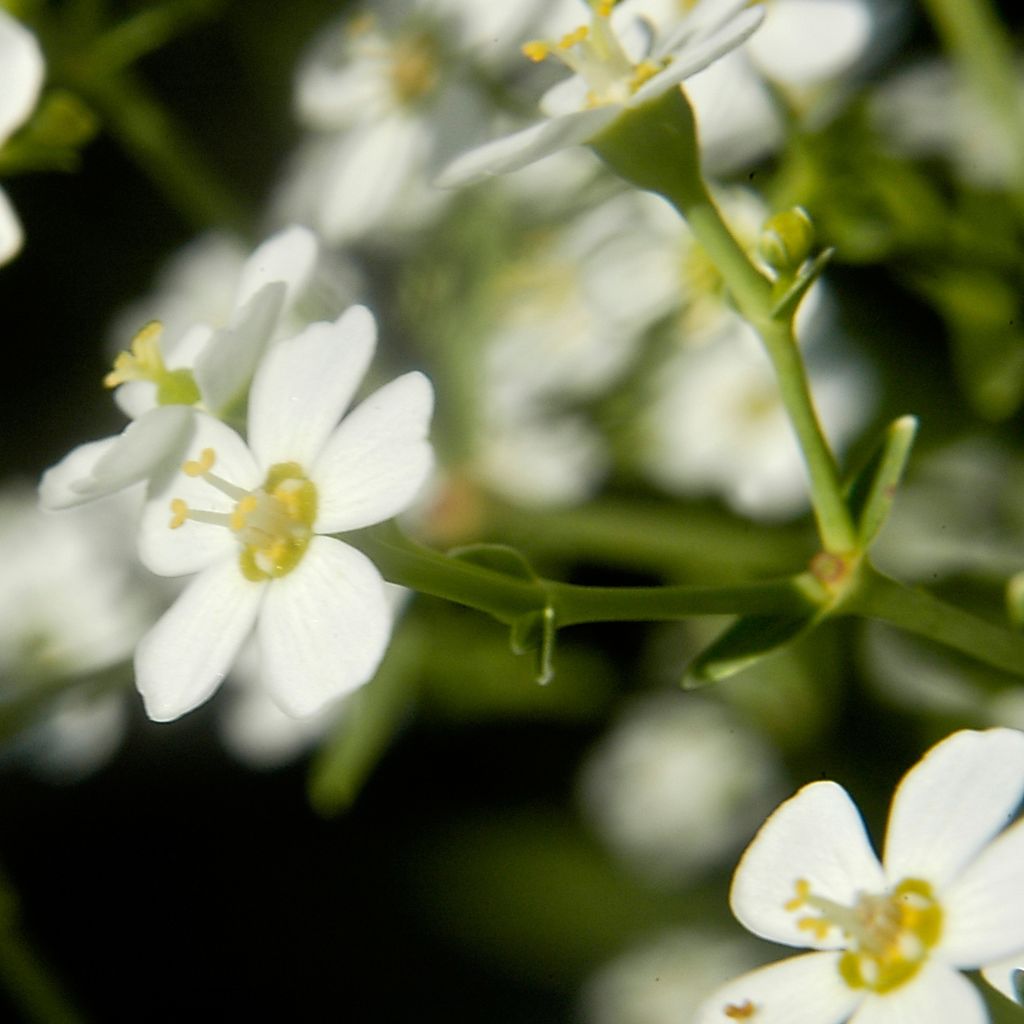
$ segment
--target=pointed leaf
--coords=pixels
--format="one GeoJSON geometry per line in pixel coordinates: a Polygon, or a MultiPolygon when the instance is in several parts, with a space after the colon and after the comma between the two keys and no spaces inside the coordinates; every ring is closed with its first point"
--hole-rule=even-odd
{"type": "Polygon", "coordinates": [[[517,549],[506,545],[481,543],[454,549],[448,552],[449,556],[509,576],[533,582],[539,578],[526,559],[517,549]]]}
{"type": "Polygon", "coordinates": [[[771,311],[772,319],[788,321],[795,313],[800,302],[811,286],[821,275],[834,254],[834,249],[830,248],[821,252],[812,260],[805,264],[792,283],[777,300],[771,311]]]}
{"type": "Polygon", "coordinates": [[[739,618],[695,659],[687,669],[682,682],[684,689],[695,689],[731,676],[789,643],[810,629],[819,617],[819,612],[810,612],[804,615],[754,615],[739,618]]]}
{"type": "Polygon", "coordinates": [[[850,482],[846,489],[846,500],[856,524],[860,549],[865,549],[876,536],[889,515],[897,488],[902,478],[916,433],[918,420],[910,415],[898,418],[889,425],[883,438],[867,463],[850,482]]]}

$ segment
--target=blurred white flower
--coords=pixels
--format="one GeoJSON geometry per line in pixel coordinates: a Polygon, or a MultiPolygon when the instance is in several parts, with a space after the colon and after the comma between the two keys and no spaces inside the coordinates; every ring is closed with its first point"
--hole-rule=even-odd
{"type": "Polygon", "coordinates": [[[299,122],[313,133],[296,155],[275,203],[278,217],[306,221],[334,245],[366,237],[371,230],[376,243],[389,233],[403,234],[427,223],[451,198],[432,186],[431,179],[456,154],[480,136],[491,114],[492,102],[482,85],[483,72],[493,75],[522,38],[523,28],[541,5],[538,1],[499,5],[488,0],[390,0],[341,19],[318,38],[297,72],[295,103],[299,122]]]}
{"type": "MultiPolygon", "coordinates": [[[[712,174],[728,173],[748,165],[780,146],[786,131],[783,115],[771,92],[780,89],[789,103],[799,111],[812,106],[826,93],[830,93],[854,67],[862,62],[876,38],[876,0],[765,0],[764,24],[744,44],[687,81],[685,88],[696,113],[703,165],[712,174]]],[[[688,0],[639,0],[656,24],[666,23],[688,6],[688,0]]]]}
{"type": "Polygon", "coordinates": [[[167,342],[160,322],[153,321],[136,334],[129,352],[121,352],[104,384],[115,389],[115,400],[132,421],[121,434],[79,446],[44,474],[40,486],[40,497],[45,508],[60,509],[87,502],[146,480],[157,480],[177,466],[194,428],[193,414],[197,407],[215,415],[224,415],[242,400],[264,348],[277,336],[281,320],[305,286],[316,262],[317,246],[310,231],[295,226],[275,235],[256,249],[242,267],[228,326],[219,329],[207,322],[197,322],[167,342]]]}
{"type": "MultiPolygon", "coordinates": [[[[36,105],[45,75],[44,59],[35,36],[10,14],[0,8],[0,148],[29,117],[36,105]]],[[[23,243],[23,234],[21,226],[4,191],[0,188],[0,265],[7,263],[20,251],[23,243]]]]}
{"type": "Polygon", "coordinates": [[[758,969],[727,984],[707,1000],[695,1019],[698,1024],[752,1019],[765,1024],[875,1024],[897,1020],[909,1024],[983,1024],[989,1019],[978,991],[958,972],[986,965],[1024,949],[1024,822],[1009,826],[1024,794],[1024,733],[1002,728],[984,732],[960,731],[938,744],[900,781],[891,806],[883,863],[875,857],[858,811],[843,788],[829,781],[807,785],[770,816],[736,868],[730,901],[737,918],[757,936],[782,944],[816,950],[758,969]]]}
{"type": "Polygon", "coordinates": [[[217,688],[255,626],[259,644],[263,685],[281,709],[295,717],[308,716],[369,680],[386,649],[392,618],[380,573],[362,553],[328,534],[358,529],[392,517],[410,505],[432,468],[432,451],[426,437],[433,401],[431,384],[421,373],[408,373],[373,393],[340,422],[369,364],[375,344],[375,323],[366,308],[354,307],[333,323],[314,323],[295,338],[280,342],[267,353],[254,378],[248,406],[248,443],[226,425],[200,411],[188,450],[193,456],[145,507],[139,549],[145,566],[162,576],[197,574],[172,607],[140,643],[136,652],[136,681],[151,719],[172,720],[203,703],[217,688]]]}
{"type": "Polygon", "coordinates": [[[586,1024],[685,1024],[690,1021],[701,1002],[718,986],[730,978],[757,965],[760,961],[751,943],[735,939],[726,939],[704,930],[680,928],[659,935],[633,947],[602,968],[586,984],[581,996],[581,1015],[586,1024]]]}
{"type": "Polygon", "coordinates": [[[982,968],[982,974],[986,981],[1002,994],[1018,1005],[1024,1005],[1024,950],[1017,955],[982,968]]]}
{"type": "Polygon", "coordinates": [[[535,62],[554,56],[575,74],[547,91],[540,102],[546,120],[511,135],[487,143],[455,159],[437,179],[442,187],[468,185],[492,175],[516,170],[563,148],[583,144],[597,136],[628,110],[648,103],[703,69],[741,43],[757,28],[763,13],[760,4],[741,0],[701,0],[695,5],[687,3],[659,25],[647,19],[641,2],[628,1],[615,5],[612,0],[587,0],[590,21],[551,41],[535,40],[524,47],[525,54],[535,62]]]}
{"type": "Polygon", "coordinates": [[[648,878],[660,882],[686,882],[702,869],[708,869],[750,835],[780,791],[780,771],[768,746],[725,707],[694,695],[658,694],[633,705],[585,760],[579,785],[584,806],[598,830],[617,854],[648,878]]]}

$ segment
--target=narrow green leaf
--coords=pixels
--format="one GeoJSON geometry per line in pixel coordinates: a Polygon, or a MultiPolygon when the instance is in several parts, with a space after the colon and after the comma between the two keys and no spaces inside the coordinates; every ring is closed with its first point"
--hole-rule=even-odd
{"type": "Polygon", "coordinates": [[[731,676],[789,643],[811,628],[820,616],[818,611],[804,615],[757,615],[740,617],[729,627],[689,665],[681,683],[685,689],[695,689],[731,676]]]}
{"type": "Polygon", "coordinates": [[[823,251],[803,266],[792,283],[776,301],[771,311],[771,319],[787,321],[793,316],[800,302],[811,286],[822,274],[835,252],[834,247],[823,251]]]}
{"type": "Polygon", "coordinates": [[[889,515],[898,486],[902,478],[919,423],[915,417],[908,415],[898,418],[889,425],[880,443],[865,466],[849,482],[846,489],[847,503],[856,524],[860,549],[864,550],[873,541],[889,515]]]}
{"type": "Polygon", "coordinates": [[[505,575],[533,582],[539,578],[524,556],[516,549],[507,545],[481,543],[453,549],[448,552],[449,556],[505,575]]]}

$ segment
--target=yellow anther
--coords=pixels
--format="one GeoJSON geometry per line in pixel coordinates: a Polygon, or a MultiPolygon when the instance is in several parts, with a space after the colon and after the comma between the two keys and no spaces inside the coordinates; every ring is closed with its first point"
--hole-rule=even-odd
{"type": "Polygon", "coordinates": [[[810,892],[810,883],[805,879],[798,879],[795,884],[796,895],[784,904],[784,910],[792,912],[803,906],[810,892]]]}
{"type": "Polygon", "coordinates": [[[231,529],[237,532],[244,528],[251,513],[256,510],[259,504],[258,498],[254,494],[249,494],[238,502],[231,515],[230,522],[231,529]]]}
{"type": "Polygon", "coordinates": [[[521,52],[530,60],[536,63],[540,63],[549,56],[551,51],[549,44],[540,40],[533,40],[522,45],[521,52]]]}
{"type": "Polygon", "coordinates": [[[746,1000],[740,1004],[728,1004],[724,1009],[725,1016],[733,1020],[749,1020],[753,1019],[756,1013],[756,1008],[750,1000],[746,1000]]]}
{"type": "Polygon", "coordinates": [[[822,941],[827,937],[833,925],[826,919],[821,917],[815,918],[809,917],[805,917],[797,920],[797,926],[800,931],[810,931],[817,940],[822,941]]]}
{"type": "Polygon", "coordinates": [[[187,475],[191,477],[199,477],[209,472],[212,468],[215,462],[215,454],[213,449],[209,448],[204,448],[201,453],[198,460],[188,460],[182,466],[182,471],[187,475]]]}
{"type": "Polygon", "coordinates": [[[649,60],[645,60],[636,66],[633,73],[630,85],[632,93],[636,91],[645,83],[661,71],[664,65],[660,66],[654,62],[649,60]]]}
{"type": "Polygon", "coordinates": [[[139,380],[158,381],[165,372],[159,341],[164,326],[158,321],[151,321],[136,334],[131,343],[129,351],[122,351],[115,359],[112,370],[104,377],[103,384],[110,389],[128,381],[139,380]]]}
{"type": "Polygon", "coordinates": [[[185,522],[188,516],[188,507],[186,502],[182,499],[178,498],[173,498],[170,503],[172,517],[169,525],[171,529],[176,529],[181,527],[185,522]]]}
{"type": "Polygon", "coordinates": [[[583,25],[562,37],[557,44],[558,50],[568,50],[582,42],[589,36],[589,26],[583,25]]]}

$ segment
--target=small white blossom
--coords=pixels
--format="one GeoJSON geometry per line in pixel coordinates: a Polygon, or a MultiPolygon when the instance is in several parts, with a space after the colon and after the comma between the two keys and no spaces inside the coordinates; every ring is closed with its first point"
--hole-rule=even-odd
{"type": "Polygon", "coordinates": [[[1010,825],[1024,794],[1024,733],[1007,729],[957,732],[934,747],[900,782],[892,802],[882,863],[872,850],[860,815],[844,789],[829,781],[807,785],[771,815],[742,858],[734,876],[730,901],[735,915],[751,932],[776,943],[815,950],[742,975],[709,998],[695,1018],[696,1024],[840,1024],[984,1024],[989,1018],[977,989],[958,972],[994,963],[1024,949],[1024,823],[1010,825]]]}
{"type": "Polygon", "coordinates": [[[121,434],[79,446],[44,474],[40,486],[41,503],[48,509],[60,509],[87,502],[146,480],[157,481],[177,466],[194,428],[195,409],[222,416],[241,402],[262,352],[277,335],[281,320],[305,286],[314,267],[317,249],[315,239],[307,229],[295,227],[278,233],[258,248],[241,268],[229,325],[219,329],[208,323],[195,323],[165,346],[162,325],[155,320],[140,330],[133,341],[130,352],[120,353],[104,384],[115,389],[115,400],[132,421],[121,434]]]}
{"type": "MultiPolygon", "coordinates": [[[[43,82],[45,71],[44,60],[35,36],[11,15],[0,9],[0,148],[29,117],[36,105],[43,82]]],[[[4,191],[0,188],[0,265],[9,262],[21,249],[23,242],[22,228],[4,191]]]]}
{"type": "Polygon", "coordinates": [[[248,404],[248,443],[226,425],[200,411],[188,450],[192,456],[145,508],[140,539],[141,559],[154,573],[171,576],[198,573],[172,607],[138,645],[135,678],[150,717],[163,722],[179,717],[212,696],[255,627],[263,684],[279,708],[296,717],[311,715],[372,677],[387,645],[392,616],[380,574],[364,554],[328,534],[358,529],[392,517],[410,505],[432,468],[432,453],[426,435],[433,399],[430,383],[421,373],[408,373],[375,392],[339,422],[367,368],[375,345],[375,324],[367,309],[354,307],[332,324],[317,323],[269,350],[255,375],[248,404]]]}
{"type": "Polygon", "coordinates": [[[556,56],[575,74],[552,88],[540,100],[544,121],[509,136],[492,141],[455,159],[437,180],[442,187],[467,185],[492,175],[516,170],[565,147],[584,144],[598,135],[629,109],[648,103],[706,67],[746,39],[759,25],[763,12],[760,5],[741,0],[702,0],[694,8],[681,11],[670,21],[656,27],[643,17],[643,9],[629,0],[616,6],[611,0],[588,0],[589,22],[553,41],[536,40],[523,48],[529,58],[537,61],[556,56]]]}

